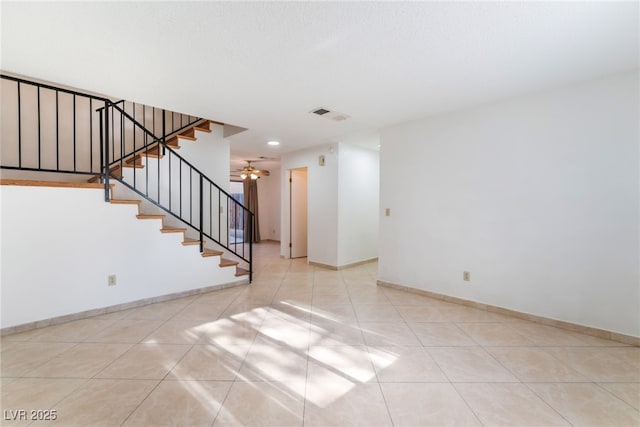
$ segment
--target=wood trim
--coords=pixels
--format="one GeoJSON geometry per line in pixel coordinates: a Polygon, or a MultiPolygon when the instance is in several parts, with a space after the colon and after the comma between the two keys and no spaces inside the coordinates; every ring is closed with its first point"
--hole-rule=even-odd
{"type": "MultiPolygon", "coordinates": [[[[46,187],[69,188],[103,189],[104,189],[104,184],[83,182],[70,182],[48,181],[29,180],[9,179],[0,179],[0,185],[17,186],[25,186],[46,187]]],[[[114,184],[111,184],[110,186],[113,191],[114,184]]]]}

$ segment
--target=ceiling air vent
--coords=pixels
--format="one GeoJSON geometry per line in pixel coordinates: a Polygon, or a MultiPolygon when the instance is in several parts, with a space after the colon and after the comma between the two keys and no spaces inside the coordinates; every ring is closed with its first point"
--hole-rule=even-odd
{"type": "Polygon", "coordinates": [[[345,114],[335,111],[328,110],[328,109],[323,107],[319,107],[312,110],[310,112],[323,118],[334,121],[345,121],[351,117],[345,114]]]}
{"type": "Polygon", "coordinates": [[[325,114],[330,112],[331,111],[323,108],[319,108],[314,110],[311,112],[317,115],[321,116],[325,114]]]}

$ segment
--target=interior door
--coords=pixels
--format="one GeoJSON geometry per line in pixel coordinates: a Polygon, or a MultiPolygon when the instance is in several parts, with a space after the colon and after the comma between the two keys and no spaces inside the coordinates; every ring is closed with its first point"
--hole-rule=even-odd
{"type": "Polygon", "coordinates": [[[290,172],[290,257],[293,258],[307,257],[307,168],[291,169],[290,172]]]}

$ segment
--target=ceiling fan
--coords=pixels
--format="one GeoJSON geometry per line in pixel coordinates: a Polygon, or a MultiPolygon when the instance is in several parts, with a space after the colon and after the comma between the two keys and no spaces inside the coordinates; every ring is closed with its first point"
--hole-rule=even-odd
{"type": "Polygon", "coordinates": [[[256,161],[248,160],[244,160],[247,164],[241,169],[237,169],[233,171],[243,180],[248,178],[254,180],[258,179],[261,176],[269,176],[270,172],[267,170],[261,170],[254,167],[253,168],[252,163],[256,161]]]}

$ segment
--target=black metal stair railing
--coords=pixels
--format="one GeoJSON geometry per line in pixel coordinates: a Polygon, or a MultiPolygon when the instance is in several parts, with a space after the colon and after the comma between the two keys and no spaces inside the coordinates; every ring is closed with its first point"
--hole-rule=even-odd
{"type": "Polygon", "coordinates": [[[102,96],[54,86],[0,73],[1,112],[0,169],[99,176],[105,186],[105,197],[108,202],[110,195],[109,180],[114,179],[192,228],[199,236],[201,253],[205,237],[214,242],[248,263],[250,281],[252,278],[252,243],[238,234],[251,236],[255,218],[250,211],[175,151],[167,142],[173,136],[198,123],[200,118],[127,101],[114,101],[102,96]]]}
{"type": "Polygon", "coordinates": [[[203,119],[194,116],[133,102],[125,100],[121,100],[112,104],[118,106],[143,127],[148,130],[154,135],[164,136],[166,139],[188,128],[203,119]]]}
{"type": "MultiPolygon", "coordinates": [[[[178,133],[201,120],[197,117],[123,100],[114,102],[106,97],[51,85],[0,73],[1,113],[1,137],[0,168],[17,170],[94,175],[100,174],[104,163],[101,141],[103,135],[100,126],[102,110],[108,105],[117,104],[145,128],[152,129],[152,134],[167,138],[178,133]]],[[[139,134],[130,125],[127,129],[122,121],[122,130],[127,136],[127,145],[122,147],[126,150],[133,150],[140,145],[135,142],[139,134]]]]}
{"type": "MultiPolygon", "coordinates": [[[[247,230],[247,236],[253,236],[254,214],[187,160],[180,156],[172,146],[167,144],[167,138],[159,138],[120,106],[111,103],[101,109],[100,127],[103,132],[103,157],[102,177],[105,187],[105,199],[109,200],[110,195],[109,186],[111,178],[116,180],[148,201],[171,215],[194,230],[198,235],[200,252],[204,252],[204,242],[207,238],[227,250],[248,264],[249,280],[252,281],[252,242],[243,235],[239,240],[235,230],[247,230]]],[[[173,134],[188,126],[181,126],[173,134]]],[[[168,128],[166,122],[162,128],[168,128]]]]}
{"type": "Polygon", "coordinates": [[[7,169],[29,171],[94,175],[100,173],[103,163],[99,123],[100,115],[95,109],[103,107],[112,101],[107,98],[2,74],[0,75],[1,123],[2,138],[0,158],[0,168],[7,169]]]}

